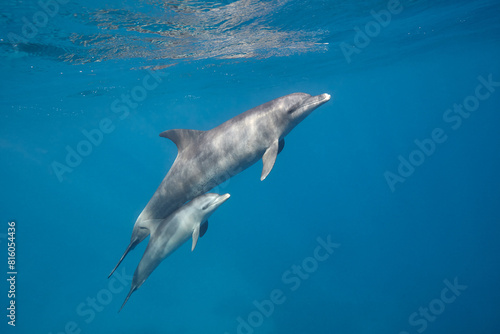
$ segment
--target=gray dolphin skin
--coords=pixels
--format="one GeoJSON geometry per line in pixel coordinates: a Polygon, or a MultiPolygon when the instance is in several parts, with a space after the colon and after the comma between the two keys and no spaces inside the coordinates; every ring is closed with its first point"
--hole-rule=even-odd
{"type": "Polygon", "coordinates": [[[199,237],[204,235],[208,227],[208,219],[214,211],[230,197],[230,194],[221,195],[213,193],[209,193],[197,197],[176,211],[166,219],[156,221],[150,226],[151,234],[150,240],[141,260],[134,274],[130,291],[120,309],[120,312],[133,292],[137,290],[160,263],[177,249],[192,236],[192,243],[191,252],[195,249],[199,237]]]}
{"type": "Polygon", "coordinates": [[[266,178],[273,167],[278,153],[283,149],[285,136],[314,110],[331,99],[327,93],[315,96],[303,93],[294,93],[276,99],[246,111],[210,130],[206,131],[179,129],[165,131],[159,135],[172,140],[178,148],[178,154],[171,168],[150,200],[135,222],[130,242],[121,258],[109,276],[114,272],[128,253],[132,249],[149,235],[151,227],[155,223],[150,220],[164,219],[186,202],[206,192],[249,167],[261,159],[263,160],[262,181],[266,178]]]}

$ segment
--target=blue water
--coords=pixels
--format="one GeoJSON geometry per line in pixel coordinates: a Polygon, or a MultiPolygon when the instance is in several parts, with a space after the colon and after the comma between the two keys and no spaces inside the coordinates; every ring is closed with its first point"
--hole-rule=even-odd
{"type": "Polygon", "coordinates": [[[306,1],[302,0],[178,1],[8,1],[0,3],[0,96],[1,202],[2,333],[395,333],[500,333],[500,269],[500,176],[500,1],[306,1]],[[286,137],[286,146],[268,178],[260,183],[261,161],[213,190],[233,195],[210,219],[210,228],[193,253],[186,244],[164,261],[118,314],[147,240],[130,253],[112,279],[106,278],[128,244],[134,222],[175,160],[176,146],[157,134],[172,128],[209,129],[257,105],[293,92],[332,94],[332,100],[315,111],[286,137]],[[8,323],[7,222],[16,220],[15,328],[8,323]],[[320,245],[331,240],[330,254],[320,245]],[[83,155],[67,157],[80,149],[83,155]]]}

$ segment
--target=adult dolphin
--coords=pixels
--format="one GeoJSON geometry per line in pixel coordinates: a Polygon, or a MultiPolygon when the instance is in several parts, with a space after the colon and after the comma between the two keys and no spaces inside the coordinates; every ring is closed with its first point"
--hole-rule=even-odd
{"type": "Polygon", "coordinates": [[[164,219],[186,202],[208,191],[219,184],[249,167],[262,158],[263,164],[261,181],[267,177],[274,165],[277,155],[284,148],[284,137],[316,108],[329,101],[330,95],[325,93],[315,96],[303,93],[294,93],[276,99],[251,109],[239,115],[208,131],[177,129],[162,132],[160,136],[172,140],[178,148],[178,154],[171,168],[135,223],[130,243],[118,263],[109,276],[114,272],[128,253],[132,249],[150,234],[149,221],[153,219],[164,219]]]}
{"type": "Polygon", "coordinates": [[[221,195],[214,193],[208,193],[197,197],[177,210],[167,218],[162,220],[150,220],[151,238],[140,262],[134,273],[131,288],[120,310],[123,308],[133,292],[139,288],[162,261],[177,249],[192,236],[192,241],[191,252],[195,249],[199,237],[203,237],[207,230],[208,226],[208,219],[216,209],[226,201],[230,196],[230,194],[221,195]]]}

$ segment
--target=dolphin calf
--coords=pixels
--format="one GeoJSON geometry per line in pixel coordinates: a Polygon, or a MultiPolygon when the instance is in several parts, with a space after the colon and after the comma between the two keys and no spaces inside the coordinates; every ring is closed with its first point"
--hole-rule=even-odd
{"type": "Polygon", "coordinates": [[[171,168],[150,200],[135,222],[130,242],[124,253],[110,275],[114,272],[128,253],[132,249],[150,234],[150,226],[155,224],[149,220],[164,219],[186,202],[208,191],[262,159],[263,165],[261,181],[267,177],[274,165],[277,155],[284,148],[284,137],[314,110],[329,100],[331,95],[325,93],[315,96],[303,93],[294,93],[273,100],[242,113],[214,128],[207,131],[180,129],[175,129],[162,132],[160,136],[172,140],[178,148],[178,154],[171,168]]]}
{"type": "Polygon", "coordinates": [[[209,193],[197,197],[176,211],[166,219],[155,221],[153,219],[148,227],[151,232],[151,238],[140,262],[134,273],[131,288],[125,300],[120,309],[122,309],[134,291],[138,289],[159,264],[192,236],[192,243],[191,252],[195,249],[199,237],[203,236],[207,230],[208,226],[208,219],[214,211],[230,197],[230,194],[221,195],[213,193],[209,193]]]}

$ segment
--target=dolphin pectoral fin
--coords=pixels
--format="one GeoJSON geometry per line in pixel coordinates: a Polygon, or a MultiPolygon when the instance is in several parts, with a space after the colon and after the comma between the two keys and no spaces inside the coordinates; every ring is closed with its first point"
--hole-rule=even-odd
{"type": "Polygon", "coordinates": [[[208,221],[206,221],[200,225],[200,237],[203,237],[205,234],[208,228],[208,221]]]}
{"type": "Polygon", "coordinates": [[[195,248],[199,237],[203,237],[205,234],[208,228],[208,221],[205,221],[205,222],[197,226],[194,230],[192,236],[192,247],[191,251],[194,251],[195,248]]]}
{"type": "Polygon", "coordinates": [[[279,149],[280,143],[279,145],[279,140],[277,140],[273,142],[273,143],[265,152],[262,158],[263,162],[263,168],[261,176],[261,181],[263,181],[268,175],[272,169],[275,163],[276,159],[279,149]]]}
{"type": "Polygon", "coordinates": [[[198,225],[194,230],[192,236],[192,247],[191,251],[194,251],[195,248],[197,243],[200,232],[200,226],[198,225]]]}
{"type": "Polygon", "coordinates": [[[168,130],[160,133],[160,137],[167,138],[171,140],[175,143],[177,147],[180,153],[184,148],[188,147],[191,143],[196,142],[197,138],[205,131],[196,130],[184,129],[174,129],[168,130]]]}
{"type": "Polygon", "coordinates": [[[279,141],[278,154],[280,154],[283,149],[285,145],[285,143],[284,139],[282,139],[279,141]]]}

